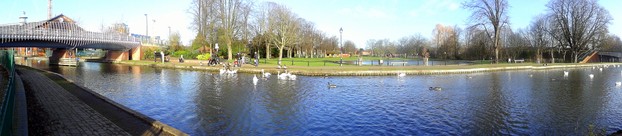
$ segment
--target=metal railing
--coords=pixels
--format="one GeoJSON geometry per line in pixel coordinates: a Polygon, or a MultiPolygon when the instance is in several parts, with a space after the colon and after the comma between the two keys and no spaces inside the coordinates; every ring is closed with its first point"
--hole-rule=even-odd
{"type": "Polygon", "coordinates": [[[13,117],[13,111],[15,103],[14,101],[15,95],[15,66],[13,54],[13,50],[2,50],[0,53],[0,65],[7,71],[8,75],[8,83],[4,91],[2,104],[0,108],[0,119],[1,117],[0,126],[0,135],[12,135],[13,117]]]}
{"type": "Polygon", "coordinates": [[[86,31],[74,24],[62,22],[36,22],[34,23],[30,23],[14,25],[10,25],[0,26],[0,43],[14,42],[28,40],[36,40],[51,41],[65,44],[76,47],[85,45],[101,43],[110,43],[119,44],[129,48],[137,47],[140,43],[140,39],[116,32],[102,33],[86,31]]]}

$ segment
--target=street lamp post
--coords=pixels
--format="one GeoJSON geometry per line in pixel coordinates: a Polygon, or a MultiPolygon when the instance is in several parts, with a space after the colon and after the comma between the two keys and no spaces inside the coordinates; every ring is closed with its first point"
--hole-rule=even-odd
{"type": "Polygon", "coordinates": [[[147,37],[149,36],[148,29],[148,14],[143,14],[145,15],[146,23],[146,33],[145,33],[147,37]]]}
{"type": "Polygon", "coordinates": [[[340,33],[340,47],[341,45],[340,50],[340,66],[342,66],[343,60],[342,56],[343,52],[343,47],[342,36],[343,30],[341,27],[339,31],[340,33]]]}

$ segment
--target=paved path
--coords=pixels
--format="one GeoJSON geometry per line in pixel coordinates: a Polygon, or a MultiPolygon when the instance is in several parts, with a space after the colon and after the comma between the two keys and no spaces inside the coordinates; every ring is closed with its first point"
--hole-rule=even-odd
{"type": "Polygon", "coordinates": [[[29,134],[34,135],[129,135],[129,134],[79,99],[54,82],[44,75],[36,71],[25,68],[18,68],[20,75],[22,78],[26,89],[28,102],[29,134]]]}

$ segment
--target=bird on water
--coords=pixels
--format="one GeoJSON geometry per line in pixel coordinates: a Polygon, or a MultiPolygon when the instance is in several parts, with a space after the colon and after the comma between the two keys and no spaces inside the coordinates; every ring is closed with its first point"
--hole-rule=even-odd
{"type": "Polygon", "coordinates": [[[429,87],[429,90],[436,91],[440,91],[443,89],[440,87],[429,87]]]}
{"type": "Polygon", "coordinates": [[[336,88],[337,86],[338,85],[332,84],[329,82],[328,83],[328,87],[331,88],[336,88]]]}

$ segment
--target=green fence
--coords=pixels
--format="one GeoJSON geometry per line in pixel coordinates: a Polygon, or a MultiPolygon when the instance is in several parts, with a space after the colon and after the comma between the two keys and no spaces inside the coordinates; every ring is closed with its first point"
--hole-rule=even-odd
{"type": "MultiPolygon", "coordinates": [[[[13,56],[14,52],[13,50],[0,50],[0,64],[8,73],[8,83],[4,91],[0,113],[1,120],[0,123],[0,129],[1,135],[12,135],[13,114],[14,104],[15,86],[14,82],[15,78],[15,65],[13,56]]],[[[2,80],[7,80],[6,78],[2,80]]]]}

